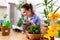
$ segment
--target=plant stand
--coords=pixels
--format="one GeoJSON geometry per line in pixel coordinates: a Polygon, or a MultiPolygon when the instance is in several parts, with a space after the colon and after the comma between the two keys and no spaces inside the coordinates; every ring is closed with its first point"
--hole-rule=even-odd
{"type": "Polygon", "coordinates": [[[10,27],[3,26],[1,29],[2,31],[2,36],[8,36],[10,33],[10,27]]]}

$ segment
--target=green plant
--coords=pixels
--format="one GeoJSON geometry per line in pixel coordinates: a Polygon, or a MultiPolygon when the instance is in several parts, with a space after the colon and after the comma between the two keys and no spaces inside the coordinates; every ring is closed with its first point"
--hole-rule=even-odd
{"type": "Polygon", "coordinates": [[[2,15],[4,19],[3,21],[2,19],[2,25],[0,26],[5,26],[10,27],[11,25],[10,21],[7,21],[6,19],[8,15],[7,13],[2,13],[2,15]]]}
{"type": "MultiPolygon", "coordinates": [[[[22,2],[21,0],[17,6],[17,8],[20,12],[21,10],[22,5],[26,3],[26,0],[22,0],[22,2]]],[[[20,27],[23,23],[24,19],[24,14],[23,16],[21,12],[21,17],[18,22],[17,25],[18,26],[20,27]]]]}
{"type": "Polygon", "coordinates": [[[57,6],[54,4],[58,1],[56,0],[55,2],[52,0],[44,0],[44,2],[43,3],[39,3],[35,5],[39,7],[37,8],[44,6],[45,7],[43,12],[44,16],[47,20],[48,21],[46,21],[48,25],[50,24],[49,15],[48,17],[49,12],[53,12],[56,13],[60,7],[60,6],[57,6]],[[55,6],[57,7],[56,10],[53,10],[53,6],[55,6]]]}
{"type": "Polygon", "coordinates": [[[29,29],[29,33],[32,34],[39,34],[40,32],[40,26],[38,25],[33,25],[35,26],[30,26],[29,29]]]}
{"type": "Polygon", "coordinates": [[[58,21],[56,23],[60,25],[60,20],[56,20],[58,21]]]}
{"type": "Polygon", "coordinates": [[[23,22],[21,18],[20,18],[17,24],[19,27],[21,26],[23,22]]]}

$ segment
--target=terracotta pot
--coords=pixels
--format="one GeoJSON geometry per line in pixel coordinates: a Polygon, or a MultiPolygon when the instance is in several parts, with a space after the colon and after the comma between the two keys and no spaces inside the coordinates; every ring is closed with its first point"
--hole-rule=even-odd
{"type": "Polygon", "coordinates": [[[26,35],[26,38],[29,39],[28,31],[25,31],[26,35]]]}
{"type": "Polygon", "coordinates": [[[34,40],[39,40],[41,35],[42,34],[29,34],[28,33],[29,39],[34,40]]]}
{"type": "Polygon", "coordinates": [[[40,40],[41,34],[29,34],[27,30],[26,33],[26,37],[31,40],[40,40]]]}
{"type": "Polygon", "coordinates": [[[4,36],[8,36],[10,33],[10,27],[3,26],[1,29],[3,37],[4,36]]]}
{"type": "Polygon", "coordinates": [[[1,28],[0,26],[0,30],[1,32],[1,28]]]}

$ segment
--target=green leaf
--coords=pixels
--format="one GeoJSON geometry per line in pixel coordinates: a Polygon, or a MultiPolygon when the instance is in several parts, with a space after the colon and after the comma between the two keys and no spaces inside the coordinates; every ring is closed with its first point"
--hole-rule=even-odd
{"type": "Polygon", "coordinates": [[[52,1],[53,0],[51,0],[46,4],[50,4],[52,1]]]}
{"type": "Polygon", "coordinates": [[[6,24],[7,27],[10,27],[11,25],[10,21],[7,21],[6,24]]]}
{"type": "Polygon", "coordinates": [[[23,23],[22,19],[20,18],[17,24],[17,26],[19,26],[20,27],[23,23]]]}
{"type": "Polygon", "coordinates": [[[58,7],[54,12],[54,13],[58,11],[60,7],[58,7]]]}
{"type": "Polygon", "coordinates": [[[44,12],[46,19],[47,17],[47,13],[45,9],[44,8],[44,12]]]}
{"type": "Polygon", "coordinates": [[[30,26],[29,29],[29,33],[34,34],[39,34],[40,32],[40,26],[38,25],[33,25],[35,26],[30,26]]]}
{"type": "Polygon", "coordinates": [[[23,4],[24,4],[26,0],[23,0],[22,2],[21,0],[17,6],[17,9],[20,10],[23,4]]]}
{"type": "Polygon", "coordinates": [[[45,5],[47,5],[48,0],[44,0],[45,5]]]}
{"type": "Polygon", "coordinates": [[[22,4],[18,4],[17,7],[18,11],[19,9],[20,11],[22,4]]]}
{"type": "Polygon", "coordinates": [[[60,20],[56,20],[58,21],[56,23],[60,25],[60,20]]]}

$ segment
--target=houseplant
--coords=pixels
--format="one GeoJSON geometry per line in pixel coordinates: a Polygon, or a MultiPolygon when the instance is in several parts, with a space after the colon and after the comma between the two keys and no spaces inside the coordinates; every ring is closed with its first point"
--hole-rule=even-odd
{"type": "MultiPolygon", "coordinates": [[[[56,0],[57,1],[51,0],[44,0],[44,2],[42,3],[37,4],[36,6],[41,7],[44,6],[44,10],[43,11],[44,17],[47,19],[44,21],[47,25],[48,23],[48,29],[49,27],[48,32],[48,34],[46,34],[47,38],[50,40],[50,38],[54,38],[57,34],[58,31],[56,30],[59,29],[59,24],[57,28],[56,23],[57,25],[56,21],[59,17],[60,19],[60,14],[57,12],[60,7],[60,6],[57,6],[55,3],[58,1],[56,0]],[[56,9],[53,7],[57,7],[56,9]],[[39,6],[39,5],[40,5],[41,6],[39,6]]],[[[45,34],[44,33],[44,35],[45,35],[45,34]]]]}
{"type": "Polygon", "coordinates": [[[0,32],[1,30],[2,25],[4,21],[5,20],[0,20],[0,32]]]}
{"type": "Polygon", "coordinates": [[[10,27],[11,25],[10,21],[8,21],[6,20],[7,16],[7,14],[5,13],[3,13],[4,22],[2,23],[1,32],[2,30],[2,35],[5,36],[9,35],[10,31],[10,27]]]}
{"type": "MultiPolygon", "coordinates": [[[[17,26],[20,27],[21,27],[21,26],[23,23],[24,19],[24,15],[22,15],[22,12],[21,15],[21,16],[18,22],[17,21],[17,26]]],[[[26,0],[20,0],[18,6],[17,4],[17,9],[21,12],[21,6],[26,3],[26,0]]]]}
{"type": "Polygon", "coordinates": [[[31,40],[40,40],[41,35],[40,32],[40,26],[38,25],[33,25],[35,26],[30,26],[28,30],[27,32],[26,30],[26,37],[30,39],[31,40]]]}

